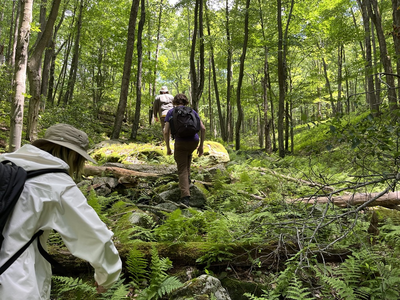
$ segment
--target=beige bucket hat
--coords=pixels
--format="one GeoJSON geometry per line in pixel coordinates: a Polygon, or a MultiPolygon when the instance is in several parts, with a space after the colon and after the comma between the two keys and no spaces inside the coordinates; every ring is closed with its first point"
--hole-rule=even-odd
{"type": "Polygon", "coordinates": [[[48,128],[45,134],[44,138],[36,140],[31,144],[38,147],[44,144],[49,142],[63,146],[72,150],[76,152],[82,156],[86,159],[94,163],[98,163],[86,153],[89,145],[89,141],[88,137],[86,133],[68,124],[57,124],[48,128]]]}
{"type": "Polygon", "coordinates": [[[169,92],[167,86],[162,86],[161,91],[160,89],[160,93],[164,92],[162,93],[168,93],[169,92]]]}

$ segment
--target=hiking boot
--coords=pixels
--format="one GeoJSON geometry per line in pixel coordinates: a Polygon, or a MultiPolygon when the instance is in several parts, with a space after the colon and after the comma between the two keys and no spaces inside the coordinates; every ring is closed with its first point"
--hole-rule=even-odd
{"type": "Polygon", "coordinates": [[[189,206],[190,196],[186,196],[181,198],[181,203],[182,203],[187,206],[189,206]]]}

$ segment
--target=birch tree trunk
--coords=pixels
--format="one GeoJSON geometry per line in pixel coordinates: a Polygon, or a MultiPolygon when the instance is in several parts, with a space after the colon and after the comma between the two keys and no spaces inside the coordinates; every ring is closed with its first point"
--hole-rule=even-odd
{"type": "Polygon", "coordinates": [[[129,22],[127,37],[127,45],[125,55],[124,66],[121,85],[121,89],[119,102],[115,118],[114,126],[112,132],[111,139],[118,139],[120,134],[121,129],[124,115],[127,104],[127,100],[129,88],[129,85],[133,55],[135,36],[136,20],[138,12],[139,0],[133,0],[132,3],[129,22]]]}
{"type": "Polygon", "coordinates": [[[26,91],[26,75],[28,55],[28,50],[30,34],[30,24],[32,21],[32,12],[33,0],[22,0],[21,6],[20,17],[21,23],[19,27],[19,31],[16,50],[15,73],[14,84],[15,82],[15,92],[13,101],[11,106],[10,123],[10,129],[9,152],[12,152],[20,148],[21,144],[23,123],[24,103],[24,99],[26,91]]]}

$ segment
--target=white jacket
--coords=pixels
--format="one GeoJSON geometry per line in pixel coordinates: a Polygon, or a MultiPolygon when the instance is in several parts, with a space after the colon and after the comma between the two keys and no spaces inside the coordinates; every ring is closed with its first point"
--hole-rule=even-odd
{"type": "MultiPolygon", "coordinates": [[[[111,239],[113,234],[100,219],[92,207],[88,205],[85,197],[70,177],[63,173],[48,173],[28,180],[11,216],[3,230],[4,240],[0,254],[0,265],[4,264],[12,255],[28,242],[37,231],[44,230],[44,234],[39,238],[44,250],[48,249],[46,243],[51,230],[55,229],[61,236],[66,246],[73,255],[89,262],[95,270],[94,276],[97,283],[107,288],[117,280],[121,271],[122,264],[117,251],[111,239]]],[[[27,300],[50,299],[51,281],[51,266],[39,252],[35,240],[22,255],[0,276],[0,300],[27,300]]],[[[38,148],[31,145],[25,145],[15,152],[0,155],[0,160],[10,160],[27,170],[34,170],[48,168],[57,168],[68,169],[68,165],[63,161],[38,148]]]]}

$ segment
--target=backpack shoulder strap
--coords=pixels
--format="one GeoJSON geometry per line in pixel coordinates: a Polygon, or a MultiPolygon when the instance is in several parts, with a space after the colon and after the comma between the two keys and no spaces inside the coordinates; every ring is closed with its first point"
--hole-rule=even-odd
{"type": "Polygon", "coordinates": [[[27,179],[31,178],[48,173],[64,173],[68,175],[69,175],[68,171],[64,169],[54,168],[48,168],[46,169],[41,169],[37,170],[27,171],[27,179]]]}

